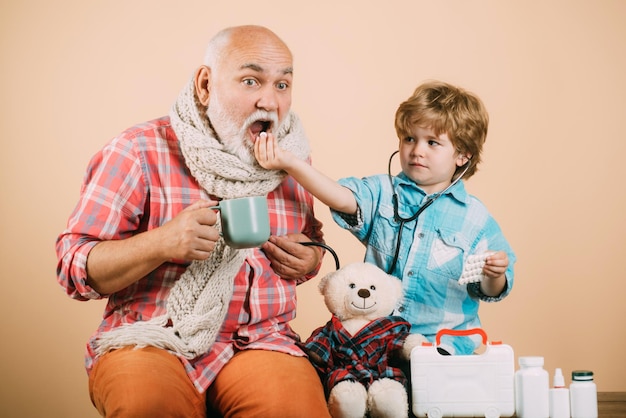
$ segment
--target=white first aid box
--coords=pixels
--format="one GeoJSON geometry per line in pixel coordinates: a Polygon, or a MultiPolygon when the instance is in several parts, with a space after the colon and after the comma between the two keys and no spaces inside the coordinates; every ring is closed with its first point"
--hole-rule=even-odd
{"type": "Polygon", "coordinates": [[[462,331],[443,329],[437,335],[435,344],[418,346],[412,350],[410,364],[411,372],[412,406],[413,414],[419,417],[437,418],[444,417],[485,417],[489,418],[510,417],[515,413],[514,394],[514,352],[510,346],[499,342],[488,342],[487,337],[483,330],[478,328],[462,331]],[[446,334],[453,335],[462,335],[481,334],[485,347],[484,353],[468,355],[441,355],[437,350],[441,336],[446,334]]]}

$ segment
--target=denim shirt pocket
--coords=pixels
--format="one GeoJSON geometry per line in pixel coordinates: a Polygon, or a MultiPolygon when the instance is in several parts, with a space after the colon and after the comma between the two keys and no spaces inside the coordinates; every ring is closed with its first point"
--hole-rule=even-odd
{"type": "Polygon", "coordinates": [[[392,258],[396,250],[398,233],[400,224],[394,220],[393,206],[381,204],[378,208],[376,217],[373,221],[371,236],[368,245],[376,252],[384,258],[388,257],[392,258]]]}
{"type": "Polygon", "coordinates": [[[427,266],[428,271],[442,277],[452,280],[458,280],[462,273],[464,260],[470,249],[470,242],[461,234],[455,231],[447,231],[438,227],[436,230],[436,236],[432,244],[430,255],[427,266]]]}

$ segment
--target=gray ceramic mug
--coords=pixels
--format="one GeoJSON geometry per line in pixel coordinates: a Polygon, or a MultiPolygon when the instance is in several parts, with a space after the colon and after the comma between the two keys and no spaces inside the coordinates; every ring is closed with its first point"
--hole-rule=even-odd
{"type": "Polygon", "coordinates": [[[220,210],[222,233],[223,237],[227,245],[237,249],[258,247],[267,241],[270,235],[270,230],[268,209],[266,196],[255,196],[251,197],[247,197],[223,200],[216,206],[210,208],[220,210]]]}

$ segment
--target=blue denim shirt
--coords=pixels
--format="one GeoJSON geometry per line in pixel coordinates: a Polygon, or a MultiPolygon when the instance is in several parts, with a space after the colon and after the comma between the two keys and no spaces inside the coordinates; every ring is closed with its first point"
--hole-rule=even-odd
{"type": "MultiPolygon", "coordinates": [[[[404,223],[398,261],[392,274],[403,281],[404,297],[394,314],[404,317],[411,325],[411,332],[422,334],[433,342],[438,331],[445,328],[462,330],[481,327],[478,311],[480,301],[496,302],[508,295],[513,285],[515,256],[496,221],[480,201],[466,192],[464,185],[461,180],[421,213],[418,220],[404,223]],[[457,282],[462,273],[464,261],[470,255],[483,253],[488,250],[507,252],[509,259],[509,266],[506,272],[507,286],[498,297],[490,297],[483,294],[478,283],[461,285],[457,282]]],[[[353,191],[359,209],[356,217],[332,211],[333,218],[338,225],[348,230],[366,246],[365,261],[375,264],[385,271],[389,270],[394,256],[400,223],[395,221],[392,199],[394,188],[398,196],[400,217],[410,218],[427,199],[428,195],[405,175],[401,174],[393,178],[393,189],[388,175],[376,175],[360,179],[353,177],[341,179],[339,183],[353,191]]],[[[445,335],[441,340],[440,346],[455,354],[471,354],[481,343],[481,336],[462,337],[445,335]]]]}

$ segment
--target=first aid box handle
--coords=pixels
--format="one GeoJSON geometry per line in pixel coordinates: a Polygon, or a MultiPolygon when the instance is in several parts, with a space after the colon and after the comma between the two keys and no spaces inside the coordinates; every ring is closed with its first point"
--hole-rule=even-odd
{"type": "Polygon", "coordinates": [[[436,345],[439,346],[441,341],[441,337],[444,335],[459,336],[468,336],[477,334],[481,336],[483,341],[483,345],[487,345],[487,336],[485,332],[482,328],[475,328],[471,329],[463,330],[443,329],[436,334],[436,345]]]}

